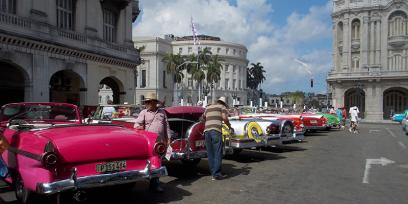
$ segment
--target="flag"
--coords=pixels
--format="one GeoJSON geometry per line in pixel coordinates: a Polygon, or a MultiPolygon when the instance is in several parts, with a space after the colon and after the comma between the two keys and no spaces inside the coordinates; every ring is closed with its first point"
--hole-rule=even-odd
{"type": "Polygon", "coordinates": [[[193,36],[193,39],[194,45],[200,44],[199,40],[197,36],[198,36],[198,34],[196,26],[193,21],[193,19],[191,16],[191,24],[193,36]]]}

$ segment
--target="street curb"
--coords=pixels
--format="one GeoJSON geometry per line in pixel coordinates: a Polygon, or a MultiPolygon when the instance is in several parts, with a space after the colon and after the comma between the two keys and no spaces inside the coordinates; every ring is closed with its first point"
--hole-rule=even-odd
{"type": "Polygon", "coordinates": [[[366,124],[394,124],[399,125],[400,123],[394,121],[388,120],[363,120],[359,123],[366,124]]]}

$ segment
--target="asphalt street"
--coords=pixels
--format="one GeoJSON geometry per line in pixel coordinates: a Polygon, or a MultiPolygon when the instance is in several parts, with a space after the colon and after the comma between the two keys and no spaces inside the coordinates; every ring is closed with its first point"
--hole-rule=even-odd
{"type": "MultiPolygon", "coordinates": [[[[140,182],[132,186],[114,187],[94,190],[89,193],[89,199],[86,203],[215,203],[350,203],[388,203],[408,203],[408,138],[402,131],[399,125],[393,124],[360,124],[360,134],[353,134],[345,130],[336,130],[308,134],[305,142],[288,144],[279,148],[272,149],[265,151],[245,151],[237,158],[231,158],[223,160],[223,172],[227,175],[226,179],[219,181],[212,181],[208,171],[207,161],[203,159],[196,169],[187,168],[177,162],[165,163],[169,171],[169,176],[161,179],[165,190],[164,194],[159,194],[148,192],[148,182],[140,182]]],[[[0,191],[0,203],[15,204],[14,192],[4,184],[0,191]]],[[[66,194],[62,203],[71,203],[70,195],[66,194]]]]}

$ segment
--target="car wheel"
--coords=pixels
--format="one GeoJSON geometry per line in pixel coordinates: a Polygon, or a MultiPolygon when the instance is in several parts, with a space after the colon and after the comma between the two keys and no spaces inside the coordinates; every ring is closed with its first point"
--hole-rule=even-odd
{"type": "Polygon", "coordinates": [[[326,127],[326,131],[330,131],[331,129],[331,127],[326,127]]]}
{"type": "Polygon", "coordinates": [[[242,149],[233,149],[232,157],[233,156],[235,158],[237,158],[242,151],[242,149]]]}
{"type": "Polygon", "coordinates": [[[199,158],[197,159],[189,159],[181,160],[183,164],[183,165],[191,167],[195,167],[196,166],[200,163],[201,159],[199,158]]]}
{"type": "Polygon", "coordinates": [[[21,204],[27,204],[31,202],[31,198],[33,193],[24,186],[24,182],[21,177],[20,175],[15,175],[13,178],[13,186],[15,190],[15,194],[17,199],[17,202],[21,204]]]}
{"type": "Polygon", "coordinates": [[[285,125],[282,129],[282,135],[284,135],[286,137],[291,137],[293,134],[293,129],[291,125],[285,125]]]}

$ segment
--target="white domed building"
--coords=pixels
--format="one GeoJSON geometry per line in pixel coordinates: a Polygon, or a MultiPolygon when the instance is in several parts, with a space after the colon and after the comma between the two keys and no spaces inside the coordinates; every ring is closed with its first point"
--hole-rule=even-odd
{"type": "MultiPolygon", "coordinates": [[[[138,68],[138,74],[136,92],[136,102],[141,103],[145,96],[151,93],[156,93],[159,99],[165,102],[166,105],[176,104],[172,101],[178,99],[177,104],[190,105],[198,104],[199,99],[204,100],[204,96],[208,95],[208,101],[211,101],[211,90],[200,88],[202,94],[199,98],[199,93],[198,82],[194,81],[190,75],[185,73],[183,80],[177,90],[178,97],[175,99],[173,95],[174,86],[171,74],[167,73],[166,69],[166,65],[162,60],[166,53],[186,55],[190,55],[207,47],[211,51],[213,55],[219,55],[222,60],[221,63],[223,66],[221,73],[221,79],[218,83],[214,85],[214,97],[217,98],[221,96],[225,96],[229,105],[238,104],[247,105],[247,75],[246,71],[248,63],[247,56],[248,49],[245,46],[240,44],[222,41],[219,37],[215,37],[203,35],[198,36],[200,43],[199,45],[194,45],[193,36],[177,37],[168,34],[165,38],[147,37],[139,37],[134,39],[136,47],[145,47],[141,52],[141,57],[143,62],[138,68]]],[[[207,81],[203,80],[204,88],[207,81]]]]}

